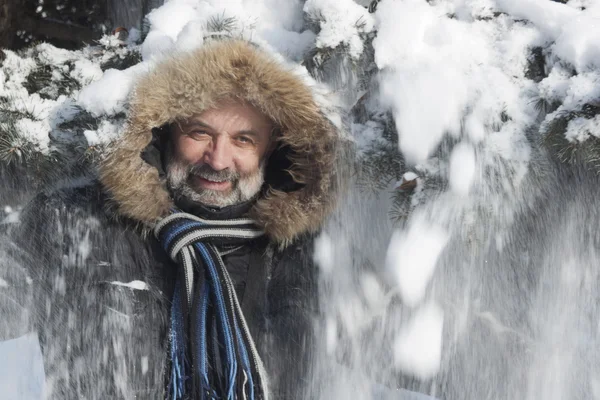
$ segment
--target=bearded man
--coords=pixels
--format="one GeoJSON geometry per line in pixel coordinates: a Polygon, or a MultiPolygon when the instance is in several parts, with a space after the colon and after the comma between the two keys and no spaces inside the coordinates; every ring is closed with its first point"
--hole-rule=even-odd
{"type": "Polygon", "coordinates": [[[31,328],[38,332],[44,356],[47,397],[54,399],[162,399],[268,399],[307,398],[302,389],[310,366],[311,318],[316,310],[315,269],[312,263],[312,239],[333,206],[336,185],[333,172],[338,132],[320,110],[309,87],[298,76],[254,46],[238,40],[211,42],[194,52],[168,59],[139,81],[131,98],[128,127],[100,167],[99,181],[38,196],[23,213],[16,242],[32,283],[31,328]]]}

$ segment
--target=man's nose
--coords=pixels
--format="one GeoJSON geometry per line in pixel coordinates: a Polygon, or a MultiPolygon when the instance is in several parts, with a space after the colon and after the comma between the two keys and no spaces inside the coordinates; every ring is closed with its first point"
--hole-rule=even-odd
{"type": "Polygon", "coordinates": [[[227,139],[219,136],[216,136],[212,141],[211,146],[205,151],[204,158],[204,163],[208,164],[216,171],[220,171],[231,167],[232,161],[232,152],[231,145],[227,139]]]}

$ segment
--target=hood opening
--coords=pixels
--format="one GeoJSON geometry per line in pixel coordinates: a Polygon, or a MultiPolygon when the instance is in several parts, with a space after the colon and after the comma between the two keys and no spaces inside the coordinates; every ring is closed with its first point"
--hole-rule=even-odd
{"type": "Polygon", "coordinates": [[[341,135],[319,107],[305,78],[292,69],[251,44],[238,40],[224,40],[208,43],[193,52],[177,55],[164,61],[138,81],[131,98],[127,126],[120,139],[116,141],[100,168],[100,179],[113,204],[117,214],[133,219],[150,228],[159,220],[167,215],[173,206],[173,200],[167,189],[163,156],[169,137],[169,124],[213,107],[221,98],[235,96],[256,106],[280,128],[276,148],[269,157],[262,191],[248,213],[264,230],[270,239],[285,245],[301,235],[319,230],[335,204],[338,188],[335,160],[341,135]]]}

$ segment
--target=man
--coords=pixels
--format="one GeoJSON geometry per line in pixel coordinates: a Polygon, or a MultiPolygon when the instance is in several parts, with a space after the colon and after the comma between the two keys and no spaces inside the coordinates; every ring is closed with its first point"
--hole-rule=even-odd
{"type": "Polygon", "coordinates": [[[312,264],[312,239],[333,207],[336,183],[334,173],[337,131],[320,111],[309,88],[296,75],[248,43],[230,40],[209,43],[195,52],[167,60],[138,82],[131,101],[128,127],[100,168],[100,182],[38,196],[22,214],[15,255],[27,266],[34,297],[30,320],[32,328],[38,332],[44,356],[48,397],[53,399],[210,398],[305,398],[303,387],[310,365],[311,317],[315,311],[315,270],[312,264]]]}

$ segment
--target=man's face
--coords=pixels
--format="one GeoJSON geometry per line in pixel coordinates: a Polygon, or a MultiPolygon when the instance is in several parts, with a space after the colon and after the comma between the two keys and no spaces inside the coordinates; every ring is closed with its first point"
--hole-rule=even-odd
{"type": "Polygon", "coordinates": [[[216,108],[207,110],[186,120],[173,124],[167,162],[167,178],[169,186],[179,195],[208,206],[223,207],[244,202],[251,199],[259,192],[264,180],[265,158],[272,145],[271,141],[272,123],[266,116],[250,104],[227,101],[219,104],[216,108]]]}

